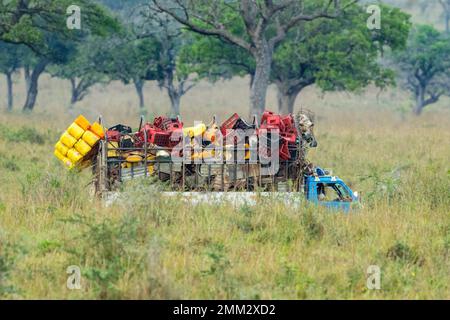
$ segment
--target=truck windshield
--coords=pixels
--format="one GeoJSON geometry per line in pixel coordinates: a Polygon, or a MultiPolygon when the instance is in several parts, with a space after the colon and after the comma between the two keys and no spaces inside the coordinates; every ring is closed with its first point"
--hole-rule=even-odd
{"type": "Polygon", "coordinates": [[[342,185],[335,183],[323,184],[325,183],[319,183],[317,186],[317,192],[319,201],[325,202],[346,201],[344,202],[352,201],[352,199],[348,191],[342,185]]]}

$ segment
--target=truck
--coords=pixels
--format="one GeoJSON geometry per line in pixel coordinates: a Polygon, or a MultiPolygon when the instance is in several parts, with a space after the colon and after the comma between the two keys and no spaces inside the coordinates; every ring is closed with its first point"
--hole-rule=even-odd
{"type": "MultiPolygon", "coordinates": [[[[186,134],[187,130],[182,131],[182,122],[178,119],[164,119],[170,127],[179,130],[181,138],[187,140],[177,152],[183,157],[174,159],[174,151],[177,143],[181,145],[179,139],[174,142],[165,138],[163,130],[159,135],[154,125],[146,125],[142,116],[138,131],[133,132],[132,128],[122,125],[117,125],[108,129],[104,139],[100,141],[94,153],[93,164],[94,182],[96,193],[102,195],[115,191],[126,181],[141,177],[153,178],[164,186],[164,195],[171,196],[176,195],[193,202],[207,202],[227,200],[237,203],[251,203],[255,197],[279,196],[286,199],[295,199],[300,195],[313,204],[344,212],[348,212],[357,207],[360,201],[358,193],[353,191],[343,180],[327,171],[311,164],[306,158],[308,149],[318,145],[313,133],[313,122],[304,114],[292,119],[297,133],[295,141],[290,139],[275,171],[266,170],[270,164],[263,162],[260,156],[251,157],[250,153],[260,148],[261,142],[257,139],[256,147],[251,146],[248,137],[242,139],[241,143],[235,143],[225,146],[219,158],[228,160],[216,162],[206,160],[212,154],[202,147],[197,151],[192,145],[193,137],[186,134]],[[243,154],[241,158],[237,157],[238,153],[243,154]]],[[[251,124],[245,122],[241,125],[257,132],[263,127],[264,118],[259,126],[255,116],[251,124]]],[[[204,127],[220,129],[214,116],[211,124],[204,127]]],[[[277,141],[287,141],[286,135],[281,134],[277,141]]],[[[206,136],[206,131],[201,129],[201,136],[206,136]]],[[[104,125],[103,118],[98,121],[104,125]]]]}

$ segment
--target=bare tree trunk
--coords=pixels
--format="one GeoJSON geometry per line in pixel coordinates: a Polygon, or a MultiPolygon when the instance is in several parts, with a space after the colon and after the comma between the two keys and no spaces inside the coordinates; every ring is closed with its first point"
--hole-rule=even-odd
{"type": "Polygon", "coordinates": [[[447,12],[446,10],[445,17],[445,26],[446,30],[445,28],[447,34],[450,34],[450,7],[447,12]]]}
{"type": "Polygon", "coordinates": [[[278,104],[279,112],[282,114],[289,114],[294,112],[294,106],[297,96],[297,94],[289,94],[283,95],[285,94],[278,93],[278,104]]]}
{"type": "MultiPolygon", "coordinates": [[[[181,96],[174,90],[172,90],[169,94],[170,99],[171,103],[171,110],[172,116],[176,116],[180,115],[180,104],[181,96]]],[[[168,91],[170,91],[169,89],[168,91]]]]}
{"type": "Polygon", "coordinates": [[[413,113],[417,116],[421,115],[424,107],[425,107],[425,89],[421,87],[420,87],[416,96],[416,104],[413,110],[413,113]]]}
{"type": "Polygon", "coordinates": [[[297,97],[302,88],[292,87],[282,82],[276,81],[277,93],[278,110],[282,114],[286,114],[293,113],[294,109],[294,105],[297,97]]]}
{"type": "Polygon", "coordinates": [[[419,99],[416,103],[415,107],[413,111],[416,116],[420,116],[422,113],[424,106],[423,102],[420,102],[419,99]]]}
{"type": "Polygon", "coordinates": [[[445,21],[445,31],[448,35],[450,32],[450,0],[439,0],[439,2],[442,7],[443,12],[445,21]]]}
{"type": "Polygon", "coordinates": [[[309,79],[302,82],[296,79],[294,83],[287,80],[283,82],[278,80],[275,82],[277,89],[277,96],[279,112],[283,114],[293,113],[296,99],[303,89],[315,82],[313,79],[309,79]]]}
{"type": "Polygon", "coordinates": [[[70,80],[71,86],[71,98],[69,106],[69,109],[73,109],[74,107],[74,106],[78,100],[78,93],[77,89],[76,80],[75,78],[71,78],[70,80]]]}
{"type": "Polygon", "coordinates": [[[24,74],[26,86],[26,91],[28,92],[30,86],[30,82],[31,74],[30,69],[28,65],[25,65],[24,70],[24,74]]]}
{"type": "Polygon", "coordinates": [[[6,73],[7,87],[7,95],[8,99],[7,104],[7,109],[8,111],[12,111],[13,107],[13,88],[12,73],[6,73]]]}
{"type": "Polygon", "coordinates": [[[427,9],[429,5],[428,0],[427,1],[423,1],[419,4],[420,8],[421,14],[425,14],[426,10],[427,9]]]}
{"type": "Polygon", "coordinates": [[[145,108],[144,95],[143,90],[144,84],[145,82],[141,80],[137,80],[133,82],[139,99],[139,108],[140,110],[144,110],[145,108]]]}
{"type": "Polygon", "coordinates": [[[178,85],[177,89],[175,83],[175,78],[174,69],[170,67],[166,69],[165,74],[164,85],[163,85],[166,89],[171,102],[171,112],[172,116],[176,116],[180,115],[180,101],[183,94],[183,85],[181,84],[178,85]]]}
{"type": "Polygon", "coordinates": [[[31,75],[29,88],[27,94],[27,98],[25,103],[23,109],[24,112],[31,111],[33,110],[36,102],[36,100],[38,93],[38,81],[40,76],[44,71],[48,63],[47,60],[40,60],[39,62],[34,69],[31,75]]]}
{"type": "Polygon", "coordinates": [[[266,101],[266,97],[269,84],[271,70],[272,56],[272,51],[269,45],[265,39],[263,39],[258,46],[254,55],[256,62],[256,68],[251,88],[250,97],[251,107],[250,112],[250,116],[257,114],[258,118],[259,118],[265,110],[266,101]]]}

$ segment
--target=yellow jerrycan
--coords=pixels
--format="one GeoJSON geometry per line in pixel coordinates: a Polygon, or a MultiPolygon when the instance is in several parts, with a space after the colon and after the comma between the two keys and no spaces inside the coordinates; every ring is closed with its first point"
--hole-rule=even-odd
{"type": "Polygon", "coordinates": [[[82,115],[81,115],[73,122],[75,123],[85,131],[89,129],[90,125],[90,122],[82,115]]]}
{"type": "Polygon", "coordinates": [[[73,163],[68,158],[64,156],[57,150],[55,150],[54,153],[55,156],[64,163],[64,165],[70,169],[73,168],[73,163]]]}
{"type": "Polygon", "coordinates": [[[84,156],[91,151],[92,148],[83,140],[79,140],[74,146],[75,148],[80,154],[84,156]]]}
{"type": "Polygon", "coordinates": [[[77,139],[76,139],[72,136],[66,131],[67,132],[64,132],[60,139],[60,142],[64,144],[66,147],[71,148],[74,146],[77,141],[77,139]]]}
{"type": "Polygon", "coordinates": [[[96,134],[89,130],[85,132],[82,137],[83,140],[92,147],[96,145],[95,144],[101,139],[96,134]]]}
{"type": "Polygon", "coordinates": [[[85,132],[79,125],[74,122],[74,123],[71,124],[67,130],[68,133],[77,140],[79,140],[85,132]]]}
{"type": "Polygon", "coordinates": [[[95,122],[90,126],[89,130],[101,139],[103,139],[105,135],[103,127],[97,122],[95,122]]]}
{"type": "Polygon", "coordinates": [[[196,126],[183,128],[183,134],[192,138],[202,136],[203,134],[206,130],[206,125],[203,123],[201,123],[197,125],[196,126]]]}
{"type": "Polygon", "coordinates": [[[79,162],[83,157],[76,149],[73,148],[69,150],[67,154],[67,158],[73,163],[75,164],[79,162]]]}
{"type": "Polygon", "coordinates": [[[55,146],[55,150],[59,151],[58,152],[64,156],[66,156],[69,149],[69,148],[65,146],[62,142],[58,141],[55,146]]]}

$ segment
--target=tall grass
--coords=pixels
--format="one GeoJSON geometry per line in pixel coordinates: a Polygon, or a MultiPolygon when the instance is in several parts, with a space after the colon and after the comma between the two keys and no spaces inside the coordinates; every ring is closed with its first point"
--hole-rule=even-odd
{"type": "MultiPolygon", "coordinates": [[[[48,97],[44,94],[34,115],[0,114],[0,286],[0,298],[100,299],[223,298],[244,299],[248,298],[299,299],[334,298],[341,299],[450,298],[450,129],[450,114],[445,99],[420,118],[413,118],[403,111],[409,103],[404,93],[387,92],[378,96],[370,90],[362,96],[348,96],[344,94],[320,95],[312,88],[303,94],[301,102],[316,112],[319,148],[310,152],[310,160],[326,168],[331,168],[354,189],[361,192],[364,206],[360,211],[344,215],[306,204],[295,208],[277,199],[259,200],[258,205],[236,207],[228,203],[191,205],[178,199],[166,199],[148,180],[138,180],[125,186],[120,199],[108,207],[90,195],[90,170],[79,173],[67,172],[52,156],[53,142],[78,112],[103,113],[111,124],[137,120],[137,112],[131,111],[134,96],[121,86],[121,94],[97,89],[72,115],[57,111],[67,91],[62,90],[48,97]],[[381,290],[368,290],[366,270],[371,264],[381,267],[381,290]],[[72,265],[79,266],[82,274],[80,290],[69,290],[66,285],[68,275],[65,270],[72,265]]],[[[247,102],[242,79],[211,88],[205,84],[186,98],[183,115],[186,122],[217,112],[223,117],[247,102]]],[[[149,87],[149,109],[165,103],[155,90],[149,87]]],[[[44,81],[42,92],[62,85],[44,81]]]]}

